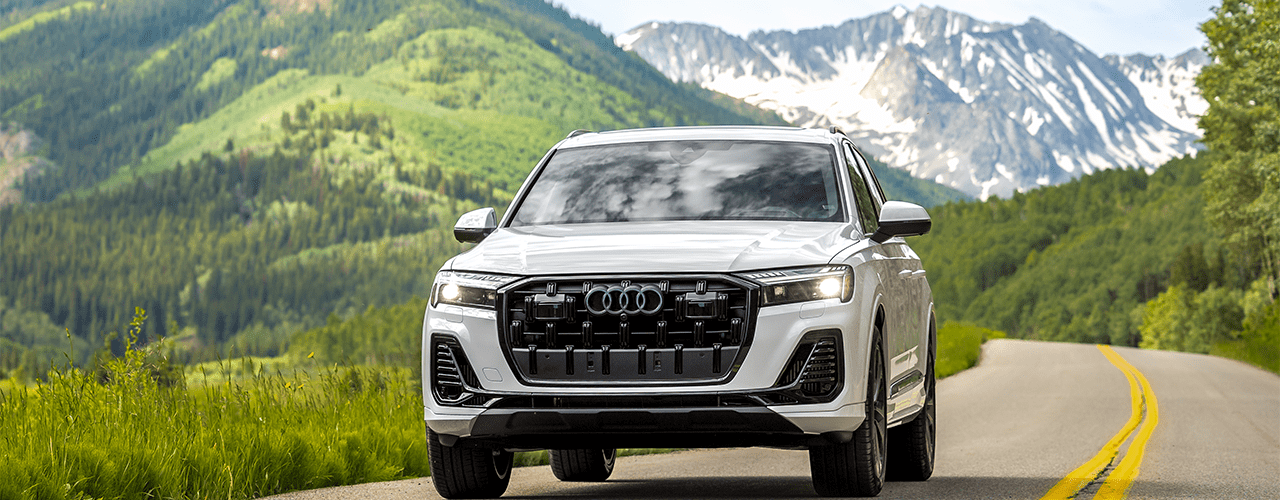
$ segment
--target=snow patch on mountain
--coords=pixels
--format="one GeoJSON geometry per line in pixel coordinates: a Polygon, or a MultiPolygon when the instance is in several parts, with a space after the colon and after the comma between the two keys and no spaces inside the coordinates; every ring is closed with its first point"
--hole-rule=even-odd
{"type": "Polygon", "coordinates": [[[1170,59],[1160,55],[1133,54],[1125,56],[1112,54],[1105,56],[1105,60],[1120,70],[1138,89],[1150,110],[1165,121],[1184,131],[1202,135],[1197,123],[1198,118],[1207,111],[1208,105],[1195,86],[1195,79],[1202,68],[1210,63],[1208,56],[1201,49],[1191,49],[1170,59]]]}

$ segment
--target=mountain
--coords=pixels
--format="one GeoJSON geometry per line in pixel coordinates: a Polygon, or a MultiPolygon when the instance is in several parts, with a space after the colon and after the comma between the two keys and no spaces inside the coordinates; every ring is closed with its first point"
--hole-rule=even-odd
{"type": "Polygon", "coordinates": [[[448,0],[393,2],[382,0],[241,1],[125,0],[92,8],[92,2],[52,1],[25,2],[0,8],[0,120],[9,129],[25,130],[44,143],[45,159],[55,166],[22,182],[25,201],[48,201],[68,190],[90,189],[107,178],[143,174],[221,147],[233,135],[239,141],[264,131],[263,110],[274,107],[271,122],[303,99],[298,89],[323,78],[331,86],[363,79],[342,102],[372,101],[420,111],[423,102],[447,109],[494,109],[552,124],[558,129],[732,123],[784,123],[778,118],[696,86],[675,84],[619,48],[598,29],[541,1],[472,2],[448,0]],[[440,38],[448,29],[500,32],[510,27],[537,55],[490,51],[485,45],[509,47],[511,40],[459,34],[459,48],[440,38]],[[239,100],[235,122],[223,119],[215,130],[183,128],[204,123],[239,100]],[[501,56],[524,61],[518,65],[489,64],[501,56]],[[544,58],[556,59],[558,68],[543,63],[544,58]],[[256,90],[252,104],[243,98],[256,90]]]}
{"type": "Polygon", "coordinates": [[[1124,56],[1109,54],[1103,59],[1117,68],[1137,87],[1149,109],[1167,122],[1185,131],[1201,135],[1196,121],[1208,108],[1208,103],[1200,95],[1194,81],[1202,68],[1211,62],[1208,56],[1201,49],[1193,48],[1173,58],[1166,58],[1161,55],[1132,54],[1124,56]]]}
{"type": "MultiPolygon", "coordinates": [[[[1195,151],[1196,132],[1184,129],[1186,118],[1173,125],[1151,109],[1142,91],[1118,68],[1036,18],[1018,26],[986,22],[940,8],[920,7],[913,11],[899,8],[832,26],[797,31],[754,32],[744,39],[707,25],[680,23],[649,23],[615,37],[619,46],[634,52],[674,80],[695,83],[770,110],[801,126],[839,125],[869,153],[891,165],[981,198],[1060,183],[1100,169],[1140,166],[1150,170],[1172,158],[1195,151]]],[[[1187,81],[1184,75],[1172,80],[1161,76],[1155,80],[1177,84],[1187,81]]],[[[1194,71],[1194,56],[1185,58],[1187,71],[1194,71]]],[[[1187,103],[1186,112],[1194,114],[1196,107],[1187,103]]]]}

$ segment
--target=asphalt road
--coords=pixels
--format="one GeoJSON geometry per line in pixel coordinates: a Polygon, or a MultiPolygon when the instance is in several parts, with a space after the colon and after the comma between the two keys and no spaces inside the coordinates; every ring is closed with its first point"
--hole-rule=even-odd
{"type": "MultiPolygon", "coordinates": [[[[987,343],[980,366],[938,382],[938,437],[935,475],[924,483],[888,483],[880,498],[1041,498],[1066,475],[1090,459],[1127,424],[1133,407],[1129,383],[1123,372],[1092,345],[996,340],[987,343]]],[[[1129,492],[1128,498],[1222,498],[1227,499],[1280,498],[1280,377],[1237,362],[1200,355],[1119,348],[1115,350],[1146,377],[1158,403],[1158,419],[1129,492]]],[[[589,484],[557,482],[547,466],[515,469],[505,498],[792,498],[813,497],[806,452],[751,448],[688,451],[671,454],[620,458],[609,482],[589,484]]],[[[439,498],[429,478],[287,493],[272,500],[409,499],[439,498]]]]}

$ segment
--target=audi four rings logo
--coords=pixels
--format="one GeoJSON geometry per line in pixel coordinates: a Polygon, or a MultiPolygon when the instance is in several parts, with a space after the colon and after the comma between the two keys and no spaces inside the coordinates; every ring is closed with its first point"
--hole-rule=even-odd
{"type": "Polygon", "coordinates": [[[652,285],[630,285],[626,287],[597,285],[589,289],[585,295],[586,308],[592,315],[605,315],[636,314],[653,315],[661,312],[664,304],[664,297],[659,287],[652,285]]]}

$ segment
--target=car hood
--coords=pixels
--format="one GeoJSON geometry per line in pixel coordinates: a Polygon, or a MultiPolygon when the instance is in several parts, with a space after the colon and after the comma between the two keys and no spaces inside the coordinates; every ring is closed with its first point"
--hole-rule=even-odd
{"type": "Polygon", "coordinates": [[[498,229],[474,248],[452,260],[451,269],[518,275],[731,272],[828,263],[836,253],[858,241],[852,225],[839,223],[739,221],[691,221],[685,222],[575,224],[538,226],[498,229]]]}

